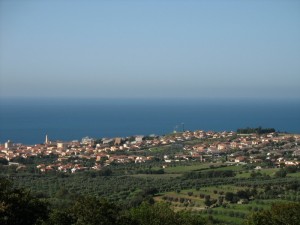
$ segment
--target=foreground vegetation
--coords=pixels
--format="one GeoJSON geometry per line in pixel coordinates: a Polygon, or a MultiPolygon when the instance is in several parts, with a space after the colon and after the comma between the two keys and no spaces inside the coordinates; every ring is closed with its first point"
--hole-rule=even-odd
{"type": "MultiPolygon", "coordinates": [[[[0,223],[4,225],[29,225],[33,224],[46,225],[65,225],[69,224],[84,225],[99,225],[103,224],[108,225],[118,224],[137,225],[174,225],[213,224],[220,223],[220,219],[214,219],[212,216],[205,218],[198,213],[194,213],[187,210],[176,212],[169,204],[160,202],[156,203],[150,200],[146,201],[135,207],[127,208],[123,208],[116,204],[103,199],[87,196],[78,196],[74,199],[70,199],[64,203],[63,207],[58,207],[52,204],[43,198],[31,195],[28,191],[14,188],[8,180],[2,178],[0,181],[0,223]]],[[[256,225],[265,224],[269,225],[290,224],[295,225],[299,224],[300,218],[300,203],[277,203],[272,206],[270,210],[264,209],[250,215],[245,221],[250,225],[256,225]]],[[[144,194],[153,194],[154,189],[151,193],[144,194]]]]}
{"type": "Polygon", "coordinates": [[[152,173],[148,171],[157,171],[160,167],[154,163],[150,164],[139,164],[125,165],[115,165],[97,172],[90,171],[74,174],[57,173],[39,174],[11,171],[2,171],[1,196],[5,198],[6,193],[15,193],[6,199],[1,199],[1,224],[102,224],[98,220],[109,221],[105,224],[149,224],[149,218],[158,218],[152,224],[177,224],[172,222],[168,223],[166,220],[182,221],[178,224],[242,224],[249,220],[249,224],[257,224],[259,213],[272,210],[271,205],[296,206],[300,201],[300,173],[298,167],[280,168],[268,168],[257,170],[248,165],[227,165],[221,162],[209,163],[192,162],[188,163],[178,162],[170,165],[159,173],[152,173]],[[9,213],[5,201],[14,201],[18,205],[17,210],[13,207],[9,213]],[[26,217],[21,207],[26,207],[26,211],[38,217],[31,216],[26,217]],[[116,216],[103,219],[103,215],[110,215],[105,210],[112,212],[116,216]],[[22,221],[8,221],[8,218],[22,218],[22,221]],[[95,217],[99,219],[94,222],[87,220],[95,217]],[[6,178],[12,179],[11,185],[7,182],[6,178]],[[25,202],[29,202],[32,206],[26,206],[25,202]],[[81,218],[80,216],[91,215],[86,218],[81,218]],[[78,212],[84,208],[85,212],[78,212]],[[21,210],[19,215],[14,214],[21,210]],[[162,215],[156,215],[160,211],[162,215]],[[99,217],[95,215],[100,213],[99,217]]]}

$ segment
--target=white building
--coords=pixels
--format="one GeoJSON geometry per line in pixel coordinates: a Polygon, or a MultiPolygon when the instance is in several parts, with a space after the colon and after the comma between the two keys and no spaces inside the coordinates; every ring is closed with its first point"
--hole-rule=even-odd
{"type": "Polygon", "coordinates": [[[6,143],[5,141],[5,149],[9,149],[13,147],[13,141],[12,143],[9,139],[6,143]]]}
{"type": "Polygon", "coordinates": [[[83,138],[82,137],[81,144],[90,145],[94,144],[94,139],[93,138],[89,138],[88,136],[83,138]]]}

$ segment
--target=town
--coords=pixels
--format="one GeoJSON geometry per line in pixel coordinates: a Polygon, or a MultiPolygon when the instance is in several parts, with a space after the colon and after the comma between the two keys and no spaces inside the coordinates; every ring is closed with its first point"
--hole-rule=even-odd
{"type": "Polygon", "coordinates": [[[242,134],[235,132],[219,132],[198,130],[192,131],[176,132],[162,136],[151,135],[147,136],[134,136],[123,138],[118,137],[114,138],[108,138],[96,139],[85,137],[80,141],[51,141],[46,134],[44,144],[26,145],[20,144],[16,144],[9,140],[5,144],[0,146],[0,161],[9,166],[15,166],[16,170],[26,170],[26,160],[37,158],[50,158],[55,160],[45,161],[36,165],[36,172],[43,173],[55,172],[70,173],[75,173],[87,170],[100,170],[113,164],[141,163],[150,162],[154,160],[161,162],[161,168],[167,168],[169,163],[180,162],[219,162],[221,161],[229,165],[236,164],[256,164],[258,170],[265,165],[276,167],[285,166],[296,166],[300,164],[300,134],[284,134],[275,132],[262,134],[253,133],[247,134],[242,134]],[[172,153],[163,151],[167,147],[170,149],[176,149],[172,153]],[[82,163],[82,161],[87,161],[91,163],[82,163]],[[157,157],[157,152],[162,153],[157,157]]]}
{"type": "Polygon", "coordinates": [[[160,136],[156,135],[107,138],[95,138],[85,137],[80,141],[53,141],[46,134],[44,144],[27,145],[15,143],[8,141],[0,147],[0,172],[2,183],[12,181],[12,190],[28,190],[35,198],[48,202],[61,213],[67,207],[72,207],[83,196],[105,199],[127,210],[134,210],[140,207],[160,207],[166,208],[172,213],[186,213],[199,219],[208,221],[212,224],[244,224],[248,217],[263,210],[272,209],[273,204],[288,206],[294,211],[299,206],[300,146],[300,135],[275,132],[271,129],[250,128],[233,131],[218,132],[201,130],[176,132],[160,136]]]}

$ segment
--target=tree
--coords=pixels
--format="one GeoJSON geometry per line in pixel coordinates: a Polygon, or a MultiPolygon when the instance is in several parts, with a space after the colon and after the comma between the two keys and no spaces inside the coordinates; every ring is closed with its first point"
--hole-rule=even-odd
{"type": "Polygon", "coordinates": [[[76,220],[76,216],[71,213],[70,209],[55,209],[50,215],[48,220],[45,223],[45,225],[68,225],[75,224],[76,220]]]}
{"type": "Polygon", "coordinates": [[[112,171],[110,168],[106,168],[106,167],[102,169],[97,173],[101,176],[108,176],[112,175],[113,172],[112,171]]]}
{"type": "Polygon", "coordinates": [[[205,224],[205,220],[201,217],[198,215],[193,215],[189,213],[185,212],[176,213],[165,203],[157,203],[153,205],[151,205],[147,203],[142,203],[139,207],[131,209],[129,213],[131,220],[132,221],[136,221],[140,225],[194,225],[198,225],[205,224]]]}
{"type": "Polygon", "coordinates": [[[98,199],[91,197],[84,197],[86,198],[81,198],[77,201],[76,201],[74,205],[71,209],[71,213],[76,216],[76,225],[111,225],[118,224],[119,208],[117,207],[113,204],[103,199],[98,199]]]}
{"type": "Polygon", "coordinates": [[[56,210],[51,213],[49,220],[45,223],[48,225],[67,225],[71,224],[78,225],[100,225],[129,224],[127,225],[136,224],[129,218],[121,215],[121,210],[115,204],[111,203],[106,200],[92,197],[80,197],[70,208],[56,210]]]}
{"type": "Polygon", "coordinates": [[[259,212],[254,213],[248,218],[247,223],[249,225],[262,225],[260,224],[269,225],[299,225],[300,217],[300,204],[298,203],[279,203],[272,205],[272,206],[270,210],[263,210],[259,212]]]}
{"type": "Polygon", "coordinates": [[[287,173],[284,169],[281,169],[275,173],[275,177],[280,177],[281,178],[286,177],[287,173]]]}
{"type": "Polygon", "coordinates": [[[4,158],[0,158],[0,166],[1,164],[4,165],[8,165],[8,160],[4,158]]]}
{"type": "Polygon", "coordinates": [[[230,192],[226,192],[225,196],[225,200],[231,202],[233,200],[234,194],[235,193],[230,192]]]}
{"type": "Polygon", "coordinates": [[[240,198],[245,199],[249,199],[250,195],[249,190],[247,191],[243,190],[239,190],[237,193],[237,196],[240,198]]]}
{"type": "Polygon", "coordinates": [[[34,197],[28,192],[24,190],[20,189],[14,189],[11,183],[6,179],[0,177],[0,225],[30,225],[35,224],[40,221],[47,219],[49,211],[48,207],[46,202],[40,200],[34,197]]]}
{"type": "Polygon", "coordinates": [[[224,198],[223,196],[219,196],[218,199],[218,204],[221,205],[223,204],[224,198]]]}
{"type": "Polygon", "coordinates": [[[210,195],[206,195],[205,198],[204,204],[209,207],[210,205],[211,207],[212,203],[210,199],[210,195]]]}
{"type": "Polygon", "coordinates": [[[159,193],[158,192],[157,188],[151,187],[147,187],[149,188],[144,188],[142,192],[142,195],[145,196],[152,195],[150,196],[157,194],[155,193],[159,193]]]}
{"type": "Polygon", "coordinates": [[[298,167],[296,166],[290,166],[286,167],[286,172],[289,173],[296,173],[298,169],[298,167]]]}
{"type": "Polygon", "coordinates": [[[130,212],[130,217],[134,220],[138,221],[138,224],[143,225],[161,225],[165,224],[166,225],[170,225],[177,224],[177,220],[176,213],[167,206],[169,205],[162,203],[158,203],[152,206],[150,204],[146,203],[142,203],[139,207],[131,209],[130,212]]]}

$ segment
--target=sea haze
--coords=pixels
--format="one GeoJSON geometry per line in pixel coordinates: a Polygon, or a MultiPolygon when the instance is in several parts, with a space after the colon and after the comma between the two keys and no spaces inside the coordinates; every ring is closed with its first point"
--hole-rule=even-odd
{"type": "Polygon", "coordinates": [[[175,128],[180,132],[183,127],[188,130],[211,130],[218,131],[231,130],[236,131],[237,128],[262,126],[263,127],[272,127],[280,131],[285,131],[293,133],[300,133],[300,105],[299,100],[280,100],[230,99],[224,100],[216,99],[161,99],[157,100],[153,99],[59,99],[0,99],[0,142],[2,143],[8,140],[18,143],[30,144],[43,143],[46,133],[51,140],[79,140],[86,135],[95,138],[155,134],[159,135],[172,132],[175,128]]]}

